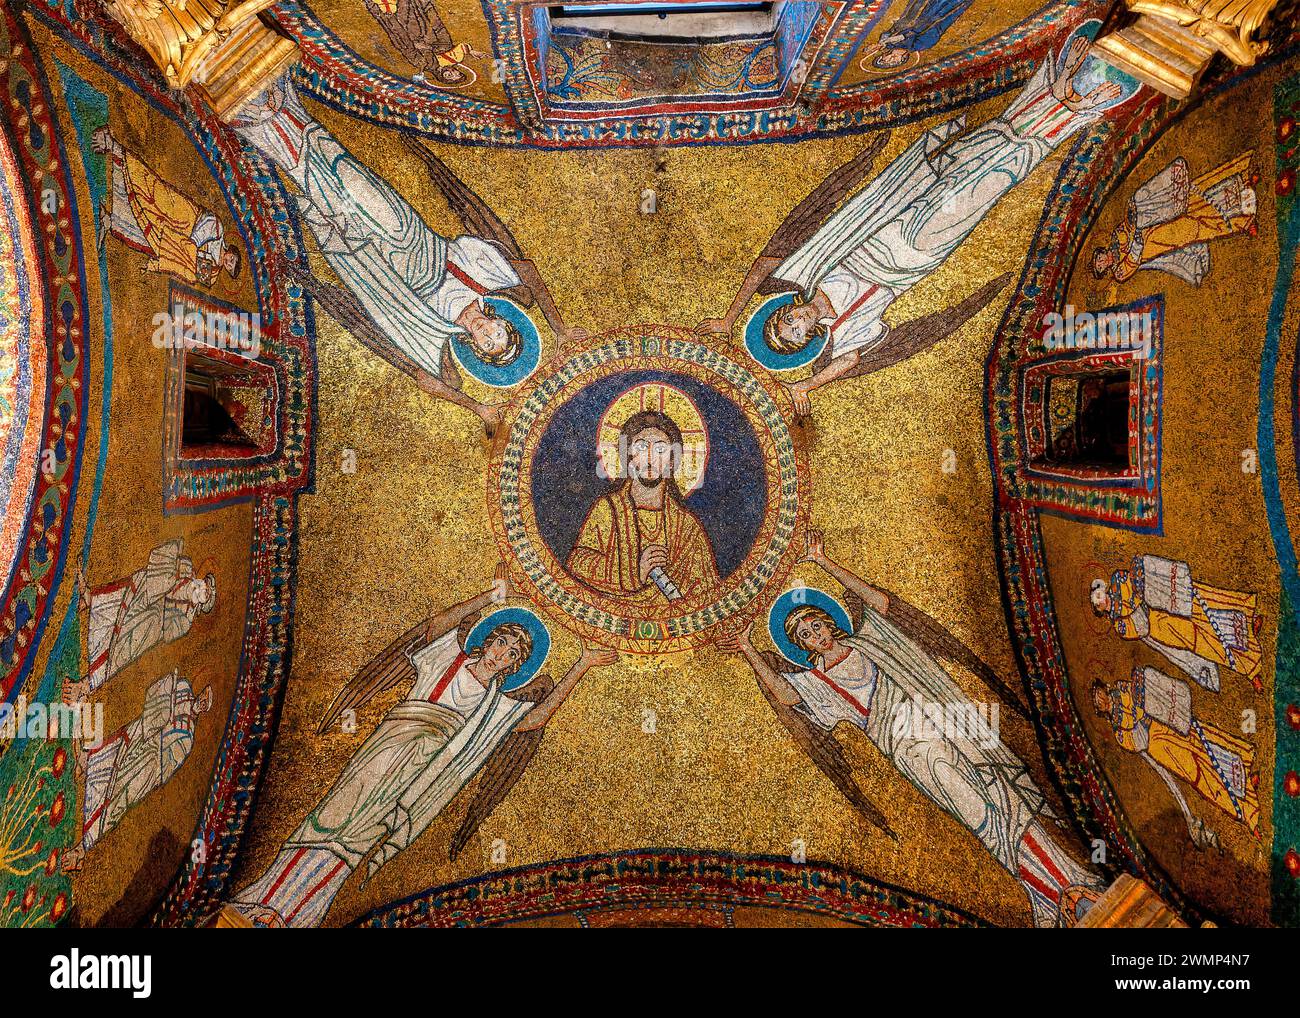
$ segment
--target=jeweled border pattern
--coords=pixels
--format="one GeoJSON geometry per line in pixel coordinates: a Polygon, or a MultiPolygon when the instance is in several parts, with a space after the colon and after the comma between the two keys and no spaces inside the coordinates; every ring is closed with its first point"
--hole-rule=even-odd
{"type": "Polygon", "coordinates": [[[1163,294],[1157,294],[1120,307],[1098,309],[1095,313],[1149,313],[1154,321],[1150,356],[1138,360],[1132,351],[1111,351],[1089,359],[1083,351],[1073,353],[1073,363],[1094,361],[1116,366],[1140,365],[1136,405],[1130,410],[1130,441],[1136,441],[1136,471],[1119,477],[1056,474],[1031,464],[1041,449],[1041,423],[1031,395],[1030,377],[1059,363],[1071,363],[1071,355],[1056,354],[1026,358],[1019,377],[1021,475],[1028,498],[1039,508],[1065,517],[1143,533],[1162,533],[1161,466],[1162,366],[1164,315],[1163,294]]]}
{"type": "MultiPolygon", "coordinates": [[[[712,144],[763,141],[793,141],[813,136],[858,133],[903,124],[986,100],[1023,84],[1061,38],[1083,22],[1103,16],[1111,5],[1103,0],[1058,0],[994,38],[951,57],[898,76],[836,88],[841,72],[873,18],[864,4],[853,22],[841,20],[827,41],[798,104],[777,109],[733,110],[640,117],[618,116],[584,122],[543,122],[533,87],[507,92],[515,108],[446,92],[402,78],[359,57],[324,26],[304,2],[285,0],[271,10],[280,26],[299,41],[304,59],[292,73],[303,93],[357,119],[398,127],[432,138],[465,144],[562,149],[591,147],[712,144]]],[[[518,6],[508,0],[483,0],[485,8],[500,6],[504,21],[490,17],[497,54],[510,67],[523,68],[525,55],[517,27],[512,27],[508,9],[518,6]]]]}
{"type": "Polygon", "coordinates": [[[75,192],[54,110],[49,82],[36,56],[30,35],[6,5],[0,18],[0,100],[4,107],[4,121],[27,193],[27,213],[35,235],[39,274],[30,284],[41,289],[46,318],[38,325],[48,340],[47,391],[41,449],[55,449],[51,471],[37,471],[24,530],[14,548],[18,567],[0,609],[0,702],[12,699],[26,682],[64,570],[80,473],[87,405],[87,291],[75,192]],[[37,200],[31,182],[38,179],[56,200],[37,200]]]}
{"type": "Polygon", "coordinates": [[[427,890],[374,910],[349,925],[370,928],[492,927],[519,921],[617,907],[702,907],[722,903],[807,913],[875,928],[971,928],[989,925],[960,909],[825,862],[796,863],[782,857],[673,849],[636,850],[580,857],[513,869],[427,890]]]}

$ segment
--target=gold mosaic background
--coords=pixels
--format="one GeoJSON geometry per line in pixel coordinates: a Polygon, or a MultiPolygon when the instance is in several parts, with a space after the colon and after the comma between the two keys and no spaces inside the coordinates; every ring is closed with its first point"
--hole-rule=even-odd
{"type": "MultiPolygon", "coordinates": [[[[868,828],[788,738],[742,663],[710,650],[634,659],[589,674],[551,723],[533,764],[454,865],[446,847],[469,798],[463,793],[423,837],[364,886],[354,874],[326,919],[333,925],[427,887],[494,870],[487,845],[504,838],[509,866],[622,849],[669,845],[785,855],[799,839],[811,858],[847,866],[1007,925],[1029,923],[1025,893],[971,835],[908,784],[863,737],[844,734],[861,784],[900,834],[894,843],[868,828]]],[[[401,692],[366,707],[355,734],[315,731],[337,689],[401,630],[488,585],[497,556],[485,510],[487,446],[476,418],[424,394],[320,314],[316,493],[302,498],[293,664],[273,753],[232,886],[257,876],[401,692]],[[345,450],[356,451],[357,473],[342,472],[345,450]]],[[[1105,633],[1084,602],[1094,560],[1110,571],[1145,551],[1186,559],[1207,582],[1261,593],[1266,694],[1227,674],[1219,698],[1196,694],[1202,717],[1228,728],[1246,707],[1258,710],[1262,801],[1272,784],[1271,673],[1279,594],[1257,475],[1241,473],[1241,450],[1255,448],[1259,360],[1275,250],[1269,72],[1195,113],[1153,147],[1104,209],[1094,234],[1106,237],[1136,185],[1181,153],[1196,173],[1250,146],[1259,152],[1259,236],[1213,244],[1214,270],[1200,289],[1147,272],[1111,291],[1080,273],[1069,294],[1080,309],[1166,292],[1163,539],[1044,516],[1041,528],[1075,696],[1096,676],[1124,679],[1134,664],[1163,660],[1105,633]]],[[[724,310],[749,263],[792,206],[870,140],[861,136],[796,144],[670,150],[660,171],[650,151],[552,153],[436,146],[437,153],[499,213],[540,268],[568,321],[596,332],[634,322],[690,325],[724,310]],[[657,190],[659,214],[638,213],[644,187],[657,190]]],[[[811,519],[835,559],[927,610],[1017,687],[994,559],[983,402],[984,360],[1010,288],[954,337],[894,368],[814,394],[811,519]],[[956,455],[956,474],[941,470],[947,449],[956,455]]],[[[181,643],[153,651],[103,687],[108,730],[137,715],[144,688],[173,667],[214,688],[217,702],[181,772],[92,850],[75,887],[81,923],[138,921],[176,873],[205,795],[240,656],[252,516],[247,505],[176,518],[161,515],[161,422],[164,354],[149,343],[153,312],[165,306],[166,279],[139,271],[145,257],[109,241],[116,349],[108,472],[87,573],[94,585],[134,571],[163,540],[183,535],[193,561],[216,558],[219,604],[181,643]]],[[[1186,793],[1223,839],[1225,857],[1191,850],[1169,793],[1149,769],[1117,747],[1085,702],[1084,729],[1141,840],[1190,897],[1244,922],[1267,922],[1267,837],[1262,845],[1186,793]]],[[[951,304],[998,274],[1020,268],[1059,161],[1054,155],[998,205],[946,266],[892,308],[895,323],[951,304]]],[[[184,135],[81,58],[59,55],[111,99],[114,131],[232,225],[217,187],[184,135]]],[[[435,228],[455,234],[460,226],[428,180],[386,133],[312,104],[322,122],[405,195],[435,228]]],[[[1026,16],[977,2],[945,40],[955,51],[1026,16]]],[[[1003,736],[1058,807],[1030,724],[1003,710],[1003,736]]],[[[321,15],[365,55],[365,38],[345,26],[368,16],[360,5],[318,4],[321,15]]],[[[579,649],[573,636],[557,628],[549,671],[562,673],[579,649]]],[[[897,129],[876,165],[884,165],[927,125],[897,129]]],[[[966,111],[971,123],[1002,111],[1006,96],[966,111]]],[[[803,565],[795,577],[837,593],[833,581],[803,565]]],[[[247,275],[224,298],[253,307],[247,275]]],[[[956,676],[976,700],[989,695],[970,675],[956,676]]],[[[54,618],[62,618],[72,585],[65,584],[54,618]]],[[[101,315],[92,271],[91,322],[101,315]]]]}
{"type": "MultiPolygon", "coordinates": [[[[454,865],[445,849],[468,800],[457,800],[418,843],[386,866],[363,890],[359,874],[342,890],[327,921],[339,923],[406,893],[485,871],[491,839],[507,841],[509,865],[654,844],[784,854],[801,838],[810,858],[842,863],[1005,923],[1029,922],[1023,891],[967,833],[905,782],[864,739],[848,737],[861,782],[901,834],[896,844],[868,830],[782,730],[744,664],[711,650],[653,658],[631,659],[588,676],[558,714],[524,777],[454,865]],[[656,734],[641,731],[646,708],[656,713],[656,734]]],[[[361,664],[416,621],[487,586],[497,558],[484,507],[486,445],[476,419],[427,397],[321,316],[318,349],[320,376],[317,494],[303,499],[294,663],[271,765],[235,884],[259,874],[398,694],[362,713],[356,734],[314,732],[327,704],[361,664]],[[357,450],[357,474],[339,470],[347,448],[357,450]]],[[[595,331],[635,321],[690,325],[725,308],[750,261],[795,202],[869,140],[858,137],[805,144],[674,150],[658,174],[650,152],[523,153],[438,146],[437,153],[503,217],[547,279],[567,320],[595,331]],[[639,215],[639,193],[649,185],[659,192],[658,215],[639,215]]],[[[1016,684],[998,592],[989,515],[992,491],[984,448],[981,365],[1010,288],[960,334],[904,365],[816,393],[811,524],[824,530],[829,553],[929,611],[1016,684]],[[955,476],[941,470],[948,448],[958,456],[955,476]]],[[[1018,263],[1056,167],[1051,160],[991,214],[948,265],[894,308],[895,321],[937,309],[1018,263]]],[[[406,195],[435,228],[458,232],[459,226],[429,183],[380,132],[315,106],[323,123],[406,195]]],[[[1042,788],[1049,788],[1028,723],[1003,712],[1007,742],[1028,760],[1042,788]]],[[[576,654],[576,640],[560,632],[549,665],[558,676],[576,654]]],[[[895,132],[880,165],[914,140],[919,126],[895,132]]],[[[829,585],[815,570],[801,566],[797,576],[812,585],[829,585]]],[[[972,120],[998,112],[997,102],[970,112],[972,120]]],[[[966,688],[987,699],[972,678],[966,688]]]]}

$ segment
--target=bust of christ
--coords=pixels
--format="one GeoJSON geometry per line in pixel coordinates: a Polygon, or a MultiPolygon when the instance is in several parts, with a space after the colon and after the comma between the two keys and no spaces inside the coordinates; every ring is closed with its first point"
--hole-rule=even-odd
{"type": "Polygon", "coordinates": [[[675,422],[659,410],[642,410],[630,416],[620,431],[619,456],[623,479],[616,490],[598,497],[589,510],[565,567],[571,574],[593,589],[648,605],[661,605],[677,594],[691,600],[717,586],[720,580],[713,552],[706,531],[684,503],[675,475],[682,453],[682,433],[675,422]]]}

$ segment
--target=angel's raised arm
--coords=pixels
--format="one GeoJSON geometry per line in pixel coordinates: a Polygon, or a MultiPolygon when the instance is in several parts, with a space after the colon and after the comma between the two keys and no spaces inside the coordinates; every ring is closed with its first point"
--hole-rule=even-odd
{"type": "Polygon", "coordinates": [[[382,692],[415,680],[416,672],[409,655],[458,627],[467,618],[492,602],[503,598],[508,591],[504,586],[503,571],[499,568],[494,584],[487,590],[456,604],[413,626],[395,639],[378,654],[365,664],[338,694],[319,722],[318,731],[323,733],[348,710],[356,711],[382,692]]]}
{"type": "Polygon", "coordinates": [[[614,664],[618,659],[618,652],[609,649],[598,647],[591,648],[584,646],[583,650],[559,682],[538,705],[529,711],[516,727],[514,731],[527,731],[538,730],[545,726],[585,674],[593,668],[614,664]]]}

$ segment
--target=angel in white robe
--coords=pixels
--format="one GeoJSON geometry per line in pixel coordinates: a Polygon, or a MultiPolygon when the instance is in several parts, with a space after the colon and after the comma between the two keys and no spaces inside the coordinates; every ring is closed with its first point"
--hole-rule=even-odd
{"type": "Polygon", "coordinates": [[[1036,926],[1074,925],[1074,903],[1101,889],[1100,877],[1073,859],[1043,822],[1053,814],[1023,762],[990,730],[960,738],[943,726],[918,724],[917,715],[927,703],[971,713],[976,707],[935,658],[935,654],[966,660],[955,639],[900,599],[869,584],[825,555],[820,534],[811,532],[805,559],[821,566],[859,600],[862,620],[852,634],[841,631],[827,611],[810,603],[794,609],[785,621],[786,634],[809,658],[809,668],[792,670],[776,655],[757,652],[747,632],[721,645],[742,652],[770,703],[804,749],[835,781],[835,777],[810,748],[814,739],[834,743],[831,733],[842,722],[860,729],[910,784],[973,834],[1026,891],[1036,926]]]}
{"type": "Polygon", "coordinates": [[[764,343],[776,353],[796,353],[823,336],[828,341],[811,377],[789,386],[798,415],[809,413],[808,393],[836,379],[856,376],[908,357],[949,334],[996,294],[981,291],[982,299],[926,329],[911,328],[893,336],[883,317],[893,301],[933,273],[954,252],[1004,195],[1023,180],[1060,144],[1126,96],[1121,82],[1096,79],[1086,37],[1075,35],[1059,57],[1049,55],[1006,110],[989,121],[967,129],[963,115],[925,132],[857,194],[833,209],[864,179],[885,138],[837,171],[792,212],[751,267],[726,316],[701,322],[700,331],[730,334],[739,315],[756,293],[793,292],[793,302],[775,308],[764,323],[764,343]]]}
{"type": "Polygon", "coordinates": [[[86,747],[79,741],[74,741],[77,777],[84,779],[82,836],[79,843],[63,851],[59,864],[69,873],[80,869],[86,852],[104,835],[115,828],[127,812],[175,775],[193,748],[197,720],[212,708],[213,696],[210,686],[195,695],[189,681],[174,671],[147,688],[142,714],[96,746],[86,747]]]}
{"type": "MultiPolygon", "coordinates": [[[[479,770],[485,771],[466,817],[450,843],[450,858],[454,860],[519,778],[537,750],[545,725],[588,670],[615,662],[616,651],[586,647],[558,684],[540,674],[516,689],[503,688],[533,652],[530,631],[509,621],[493,627],[479,647],[462,646],[478,613],[500,595],[496,587],[452,607],[402,635],[370,662],[339,695],[320,725],[324,731],[346,710],[355,710],[378,693],[410,680],[410,689],[351,758],[331,788],[288,839],[263,875],[234,895],[233,905],[262,926],[318,926],[347,879],[368,858],[366,879],[415,841],[479,770]]],[[[504,570],[498,570],[497,584],[506,583],[504,570]]]]}
{"type": "Polygon", "coordinates": [[[65,682],[64,701],[73,702],[82,699],[147,651],[186,636],[198,614],[208,614],[215,608],[216,582],[214,575],[196,576],[192,560],[184,554],[184,541],[179,537],[152,550],[146,565],[131,575],[94,588],[87,588],[83,570],[78,566],[78,585],[82,606],[88,617],[87,649],[89,664],[87,678],[78,683],[65,682]]]}
{"type": "Polygon", "coordinates": [[[565,340],[585,334],[566,327],[534,264],[524,256],[512,234],[487,206],[421,143],[402,134],[402,144],[427,165],[432,180],[473,234],[449,240],[433,230],[395,188],[352,154],[306,110],[291,83],[283,77],[239,111],[232,124],[238,135],[278,166],[297,188],[299,208],[325,259],[343,283],[343,291],[315,279],[301,262],[285,266],[332,316],[376,352],[413,377],[425,391],[476,412],[491,432],[499,419],[498,411],[461,393],[448,358],[450,341],[460,337],[488,365],[505,366],[517,359],[524,345],[517,328],[482,301],[486,295],[514,296],[525,306],[537,303],[556,334],[565,340]]]}

